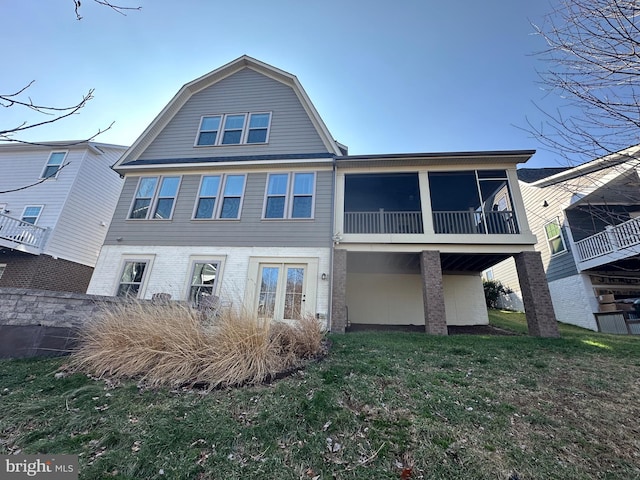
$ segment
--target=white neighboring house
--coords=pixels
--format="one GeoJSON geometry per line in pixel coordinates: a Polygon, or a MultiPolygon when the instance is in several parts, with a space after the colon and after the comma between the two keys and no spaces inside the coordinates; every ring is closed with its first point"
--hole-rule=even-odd
{"type": "Polygon", "coordinates": [[[0,145],[0,163],[3,173],[0,177],[0,262],[0,287],[34,288],[85,293],[124,181],[111,167],[128,147],[87,141],[55,141],[38,145],[15,143],[0,145]]]}
{"type": "MultiPolygon", "coordinates": [[[[538,240],[535,248],[541,253],[555,311],[559,321],[590,329],[616,333],[640,333],[640,326],[633,323],[633,301],[640,297],[640,184],[639,169],[640,146],[634,146],[617,153],[571,168],[518,169],[519,182],[531,228],[538,240]]],[[[518,278],[512,260],[507,260],[484,272],[484,276],[500,281],[514,291],[505,307],[522,308],[518,278]]]]}

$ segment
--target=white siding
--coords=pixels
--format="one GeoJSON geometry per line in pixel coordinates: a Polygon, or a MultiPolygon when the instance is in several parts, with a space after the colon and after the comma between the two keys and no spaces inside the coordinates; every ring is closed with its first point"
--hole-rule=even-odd
{"type": "Polygon", "coordinates": [[[122,188],[123,180],[110,167],[123,153],[123,149],[110,149],[102,147],[105,153],[99,155],[87,150],[54,231],[50,235],[46,254],[94,267],[122,188]]]}
{"type": "MultiPolygon", "coordinates": [[[[0,195],[0,202],[7,204],[6,209],[10,211],[9,215],[15,218],[20,218],[26,205],[44,205],[41,215],[37,222],[38,226],[51,229],[55,228],[64,205],[83,161],[86,149],[71,149],[65,159],[66,166],[59,172],[57,178],[51,178],[40,184],[21,190],[0,195]]],[[[0,176],[0,191],[27,186],[39,181],[45,165],[51,151],[67,150],[63,148],[25,147],[25,151],[0,150],[0,167],[4,173],[0,176]]]]}

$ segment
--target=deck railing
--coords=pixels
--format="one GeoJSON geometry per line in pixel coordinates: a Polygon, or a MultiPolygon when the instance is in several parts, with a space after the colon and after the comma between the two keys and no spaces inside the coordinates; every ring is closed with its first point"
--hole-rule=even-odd
{"type": "Polygon", "coordinates": [[[433,216],[434,230],[436,234],[519,234],[513,211],[498,211],[482,212],[471,210],[469,211],[441,211],[433,212],[433,216]]]}
{"type": "Polygon", "coordinates": [[[406,211],[398,212],[381,210],[374,212],[345,212],[344,217],[344,232],[350,234],[376,234],[380,233],[405,234],[419,234],[423,233],[423,224],[422,213],[418,211],[406,211]]]}
{"type": "Polygon", "coordinates": [[[42,248],[46,235],[47,229],[20,220],[0,213],[0,239],[5,239],[15,243],[37,248],[42,248]]]}
{"type": "Polygon", "coordinates": [[[575,242],[576,248],[580,261],[585,261],[605,255],[623,249],[640,244],[640,218],[635,218],[615,226],[607,226],[605,231],[593,235],[584,239],[575,242]]]}

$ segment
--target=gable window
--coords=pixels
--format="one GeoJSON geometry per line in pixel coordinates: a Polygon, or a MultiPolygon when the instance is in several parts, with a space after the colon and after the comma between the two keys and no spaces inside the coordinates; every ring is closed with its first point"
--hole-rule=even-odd
{"type": "Polygon", "coordinates": [[[124,265],[116,295],[119,297],[126,297],[139,298],[140,293],[144,278],[144,275],[147,268],[147,261],[127,261],[124,265]]]}
{"type": "Polygon", "coordinates": [[[215,287],[219,269],[219,262],[213,261],[198,261],[194,263],[192,272],[189,295],[190,302],[195,305],[199,305],[204,299],[213,297],[215,293],[215,287]]]}
{"type": "Polygon", "coordinates": [[[221,121],[221,116],[219,115],[217,116],[203,117],[201,121],[200,130],[197,141],[197,145],[215,145],[221,121]]]}
{"type": "Polygon", "coordinates": [[[270,219],[283,219],[287,218],[296,219],[306,219],[313,218],[313,211],[315,187],[315,173],[299,172],[297,173],[273,174],[269,174],[267,184],[263,214],[263,218],[270,219]]]}
{"type": "Polygon", "coordinates": [[[233,174],[231,175],[221,175],[203,176],[201,181],[198,199],[197,198],[193,219],[238,219],[240,215],[245,183],[245,175],[241,174],[233,174]]]}
{"type": "Polygon", "coordinates": [[[549,249],[552,255],[558,254],[564,252],[566,249],[562,235],[561,228],[558,217],[552,221],[544,225],[545,234],[546,236],[549,249]]]}
{"type": "Polygon", "coordinates": [[[212,146],[267,143],[271,117],[271,112],[266,113],[230,114],[224,114],[205,116],[201,118],[200,126],[196,140],[195,146],[212,146]]]}
{"type": "Polygon", "coordinates": [[[41,178],[55,178],[60,169],[62,168],[64,160],[67,154],[66,150],[59,152],[52,152],[49,157],[41,176],[41,178]]]}
{"type": "Polygon", "coordinates": [[[180,181],[180,177],[142,177],[139,181],[132,207],[128,218],[133,219],[170,219],[172,214],[177,194],[180,181]]]}
{"type": "Polygon", "coordinates": [[[23,213],[21,217],[21,221],[32,224],[36,224],[42,211],[43,207],[41,206],[26,206],[23,211],[23,213]]]}
{"type": "Polygon", "coordinates": [[[221,142],[223,145],[230,144],[241,144],[245,122],[245,115],[226,115],[225,117],[224,128],[221,142]]]}

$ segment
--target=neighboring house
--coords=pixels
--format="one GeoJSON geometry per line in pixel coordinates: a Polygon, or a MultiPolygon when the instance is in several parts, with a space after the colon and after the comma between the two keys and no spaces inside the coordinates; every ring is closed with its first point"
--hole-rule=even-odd
{"type": "MultiPolygon", "coordinates": [[[[538,240],[536,248],[541,254],[558,320],[594,330],[627,332],[627,328],[622,320],[623,314],[599,315],[598,312],[619,312],[632,310],[632,301],[640,297],[640,181],[638,174],[638,160],[640,147],[632,147],[621,152],[572,168],[550,169],[518,169],[521,189],[531,227],[538,240]]],[[[508,261],[495,266],[485,273],[514,290],[510,300],[512,308],[523,309],[519,303],[520,289],[517,274],[512,262],[508,261]]]]}
{"type": "Polygon", "coordinates": [[[0,287],[15,287],[67,291],[85,293],[122,186],[122,179],[111,167],[125,151],[127,147],[86,141],[64,142],[50,142],[40,145],[17,143],[0,145],[0,165],[4,173],[0,178],[0,287]]]}
{"type": "Polygon", "coordinates": [[[351,324],[421,324],[429,332],[446,334],[448,325],[487,324],[480,271],[510,256],[518,257],[522,276],[530,279],[532,333],[543,335],[558,334],[539,256],[534,251],[535,238],[529,231],[516,178],[516,163],[527,161],[533,151],[438,154],[349,156],[345,148],[333,139],[296,77],[245,55],[183,87],[114,167],[126,181],[89,288],[89,293],[151,298],[155,295],[193,302],[221,302],[266,318],[293,319],[306,314],[328,321],[333,331],[344,331],[351,324]]]}

